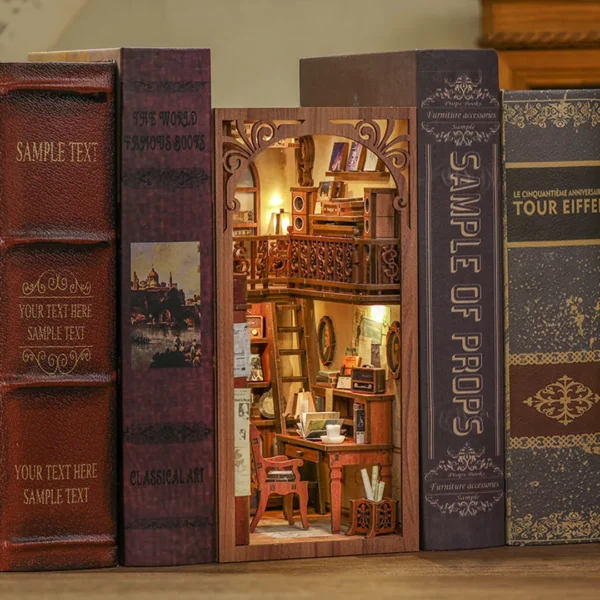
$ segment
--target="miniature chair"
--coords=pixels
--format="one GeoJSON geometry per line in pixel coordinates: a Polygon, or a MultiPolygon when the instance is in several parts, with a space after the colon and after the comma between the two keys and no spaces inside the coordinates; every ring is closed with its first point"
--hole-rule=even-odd
{"type": "Polygon", "coordinates": [[[283,455],[267,458],[263,458],[261,436],[255,425],[250,424],[251,447],[259,495],[258,507],[250,526],[250,533],[254,532],[267,507],[268,499],[271,494],[277,494],[284,497],[284,512],[290,525],[294,525],[293,508],[293,495],[298,493],[300,504],[301,521],[305,530],[309,528],[307,516],[308,494],[308,485],[307,481],[301,481],[298,469],[304,462],[300,459],[289,459],[283,455]]]}

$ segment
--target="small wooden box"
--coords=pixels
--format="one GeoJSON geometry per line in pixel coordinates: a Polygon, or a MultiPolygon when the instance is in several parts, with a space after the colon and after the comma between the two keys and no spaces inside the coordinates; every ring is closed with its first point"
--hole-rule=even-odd
{"type": "Polygon", "coordinates": [[[248,325],[249,334],[250,338],[264,338],[264,316],[260,315],[246,315],[246,321],[248,325]]]}
{"type": "Polygon", "coordinates": [[[356,392],[376,394],[383,394],[386,390],[386,370],[382,368],[362,367],[353,367],[351,375],[351,389],[356,392]]]}

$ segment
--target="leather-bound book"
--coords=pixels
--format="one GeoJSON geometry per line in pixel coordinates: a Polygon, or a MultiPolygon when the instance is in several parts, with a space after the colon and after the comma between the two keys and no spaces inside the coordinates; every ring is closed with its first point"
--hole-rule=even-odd
{"type": "Polygon", "coordinates": [[[107,567],[116,565],[116,362],[116,274],[114,136],[114,64],[57,64],[1,63],[0,68],[0,386],[0,570],[41,570],[107,567]]]}
{"type": "Polygon", "coordinates": [[[500,205],[500,112],[497,56],[492,50],[424,50],[308,59],[300,61],[300,93],[302,106],[416,106],[418,119],[419,302],[421,505],[421,541],[424,550],[462,549],[504,545],[503,353],[502,348],[502,263],[500,205]]]}
{"type": "Polygon", "coordinates": [[[600,542],[600,90],[575,89],[516,92],[503,92],[504,167],[506,375],[507,543],[513,545],[600,542]]]}
{"type": "Polygon", "coordinates": [[[88,61],[117,60],[121,100],[119,111],[120,139],[119,183],[121,212],[121,292],[120,296],[122,391],[122,539],[119,562],[128,566],[156,566],[210,562],[215,560],[214,344],[213,305],[214,288],[211,95],[209,50],[124,48],[114,49],[30,54],[33,60],[88,61]]]}

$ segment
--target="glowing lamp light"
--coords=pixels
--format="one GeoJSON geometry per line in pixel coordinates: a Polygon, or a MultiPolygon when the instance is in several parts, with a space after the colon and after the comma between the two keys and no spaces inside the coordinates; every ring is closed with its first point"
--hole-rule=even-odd
{"type": "Polygon", "coordinates": [[[386,307],[381,305],[370,306],[371,319],[379,323],[383,323],[386,313],[386,307]]]}
{"type": "Polygon", "coordinates": [[[267,235],[285,235],[291,222],[291,215],[282,208],[277,212],[272,212],[267,232],[267,235]]]}

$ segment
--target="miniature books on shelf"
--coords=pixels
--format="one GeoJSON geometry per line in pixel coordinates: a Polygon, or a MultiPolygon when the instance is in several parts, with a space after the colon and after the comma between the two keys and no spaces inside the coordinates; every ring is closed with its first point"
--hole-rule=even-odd
{"type": "Polygon", "coordinates": [[[321,436],[327,434],[327,425],[343,425],[343,419],[340,419],[340,412],[308,412],[301,414],[300,420],[297,426],[297,431],[300,436],[307,440],[320,440],[321,436]]]}

